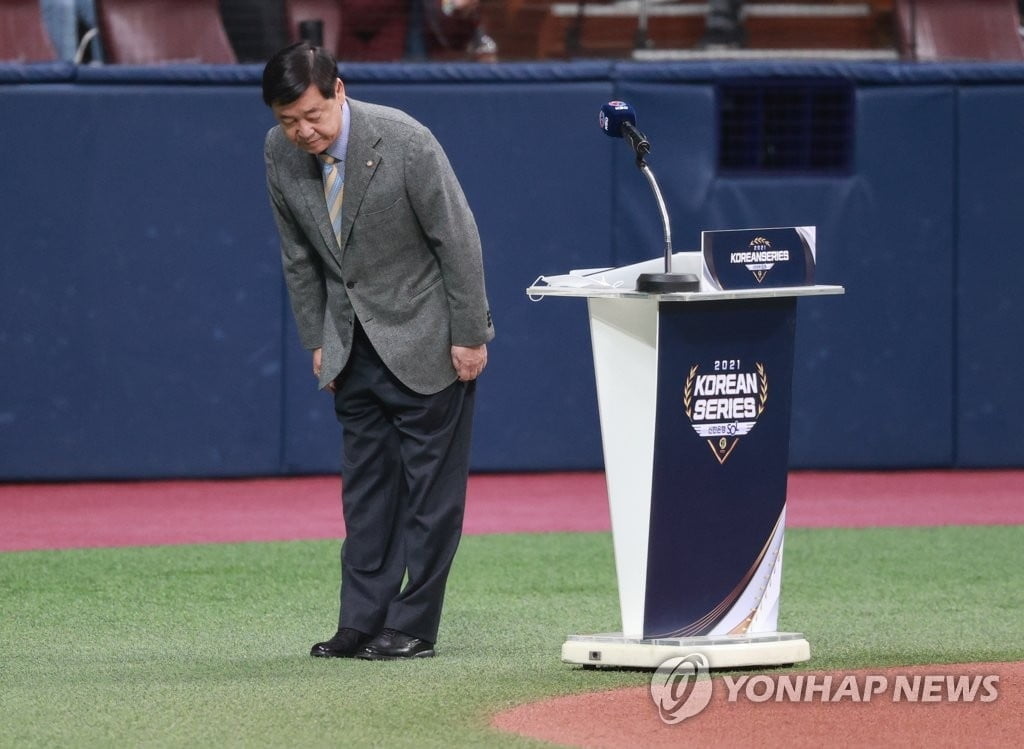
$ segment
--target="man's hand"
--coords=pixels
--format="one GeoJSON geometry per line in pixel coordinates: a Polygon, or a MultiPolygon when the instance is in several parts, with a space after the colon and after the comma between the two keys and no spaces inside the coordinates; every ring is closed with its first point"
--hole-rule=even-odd
{"type": "MultiPolygon", "coordinates": [[[[322,366],[322,348],[317,348],[312,351],[312,370],[315,377],[319,379],[322,366]]],[[[332,382],[327,385],[326,389],[332,392],[336,391],[335,384],[332,382]]]]}
{"type": "Polygon", "coordinates": [[[487,352],[486,343],[475,347],[451,346],[452,364],[457,373],[459,380],[466,382],[476,379],[484,369],[487,363],[487,352]]]}

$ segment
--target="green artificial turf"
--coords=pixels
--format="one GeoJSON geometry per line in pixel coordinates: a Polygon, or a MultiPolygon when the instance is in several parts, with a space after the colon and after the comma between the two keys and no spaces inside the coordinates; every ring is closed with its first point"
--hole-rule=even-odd
{"type": "MultiPolygon", "coordinates": [[[[437,658],[413,663],[310,659],[309,645],[332,634],[336,619],[337,543],[301,542],[0,553],[0,739],[1,747],[218,746],[533,746],[536,742],[496,733],[487,726],[492,712],[545,696],[650,684],[648,671],[586,670],[559,663],[559,651],[565,635],[619,630],[611,542],[609,534],[542,534],[466,537],[451,578],[437,658]]],[[[792,530],[787,534],[780,630],[804,632],[812,646],[812,660],[798,668],[828,669],[991,660],[1024,660],[1024,571],[1021,564],[1024,526],[850,530],[792,530]]]]}

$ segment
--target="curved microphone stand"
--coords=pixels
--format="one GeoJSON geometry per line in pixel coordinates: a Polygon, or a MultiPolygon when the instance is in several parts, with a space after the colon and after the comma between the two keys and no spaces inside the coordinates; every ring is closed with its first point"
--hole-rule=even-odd
{"type": "Polygon", "coordinates": [[[656,293],[690,292],[699,291],[699,278],[693,274],[676,274],[672,272],[672,259],[673,253],[669,215],[664,199],[657,181],[652,171],[645,161],[643,153],[638,151],[636,163],[638,168],[647,180],[654,194],[662,220],[665,246],[664,255],[665,273],[645,273],[638,276],[636,283],[636,289],[641,292],[656,293]]]}

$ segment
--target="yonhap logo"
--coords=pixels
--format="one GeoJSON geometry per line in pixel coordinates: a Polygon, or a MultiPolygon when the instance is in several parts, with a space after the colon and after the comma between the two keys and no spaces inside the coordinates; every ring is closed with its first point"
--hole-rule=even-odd
{"type": "Polygon", "coordinates": [[[661,720],[670,725],[679,723],[702,712],[709,704],[712,694],[712,682],[708,675],[709,661],[703,654],[696,653],[670,659],[661,664],[652,677],[650,690],[652,699],[657,707],[661,720]]]}

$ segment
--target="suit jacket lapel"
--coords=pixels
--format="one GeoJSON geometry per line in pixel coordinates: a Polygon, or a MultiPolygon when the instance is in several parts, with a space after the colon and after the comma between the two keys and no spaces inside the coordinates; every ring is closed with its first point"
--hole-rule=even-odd
{"type": "Polygon", "coordinates": [[[380,141],[380,136],[375,128],[373,120],[367,117],[360,102],[349,99],[350,115],[350,131],[345,170],[344,196],[342,206],[342,220],[340,232],[340,244],[342,253],[347,244],[354,221],[369,184],[378,166],[380,156],[375,147],[380,141]]]}

